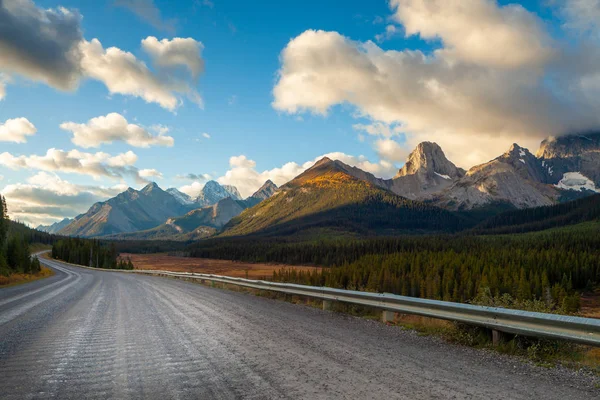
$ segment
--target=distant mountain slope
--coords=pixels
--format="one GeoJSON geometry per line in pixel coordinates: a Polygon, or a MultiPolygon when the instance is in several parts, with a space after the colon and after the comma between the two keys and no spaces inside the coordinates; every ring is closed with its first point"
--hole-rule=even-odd
{"type": "Polygon", "coordinates": [[[219,201],[225,198],[230,197],[235,200],[240,200],[242,199],[237,189],[233,186],[228,185],[222,186],[217,182],[213,180],[207,182],[195,200],[196,204],[201,207],[215,204],[219,201]]]}
{"type": "Polygon", "coordinates": [[[36,230],[52,234],[59,232],[62,229],[70,224],[73,220],[74,219],[66,218],[50,225],[40,225],[34,229],[36,229],[36,230]]]}
{"type": "Polygon", "coordinates": [[[234,217],[240,214],[242,211],[259,203],[262,200],[250,197],[246,200],[235,200],[228,197],[213,205],[193,210],[182,216],[170,218],[163,224],[151,229],[134,232],[122,233],[105,236],[102,238],[120,240],[169,240],[184,241],[205,238],[213,235],[234,217]]]}
{"type": "Polygon", "coordinates": [[[600,194],[564,203],[548,206],[506,212],[493,217],[483,222],[475,227],[474,231],[481,233],[491,233],[495,234],[510,233],[517,233],[543,230],[551,228],[577,224],[584,222],[595,221],[600,221],[600,194]]]}
{"type": "Polygon", "coordinates": [[[276,192],[278,188],[271,180],[267,180],[251,197],[256,199],[263,200],[269,198],[276,192]]]}
{"type": "Polygon", "coordinates": [[[74,221],[59,231],[63,235],[88,237],[143,230],[154,228],[164,222],[170,217],[185,214],[191,208],[182,204],[170,194],[162,190],[155,183],[151,183],[139,191],[130,188],[126,191],[107,201],[94,204],[87,213],[77,216],[74,221]]]}
{"type": "Polygon", "coordinates": [[[442,231],[451,231],[459,229],[464,222],[460,217],[453,213],[423,203],[402,198],[367,181],[355,177],[363,175],[341,162],[324,158],[276,192],[274,196],[245,211],[226,225],[221,236],[234,236],[255,234],[266,235],[288,235],[309,229],[331,228],[346,231],[366,233],[376,233],[442,231]]]}
{"type": "Polygon", "coordinates": [[[435,196],[435,203],[445,208],[461,210],[482,207],[499,202],[510,204],[516,208],[527,208],[554,204],[560,196],[558,189],[553,186],[545,184],[546,174],[541,162],[526,149],[514,144],[508,151],[499,157],[487,163],[471,168],[465,176],[435,196]]]}
{"type": "Polygon", "coordinates": [[[546,182],[557,185],[566,173],[577,173],[588,179],[594,183],[596,188],[600,187],[600,132],[595,133],[579,134],[563,136],[557,138],[551,137],[544,140],[538,150],[537,155],[548,173],[546,182]]]}

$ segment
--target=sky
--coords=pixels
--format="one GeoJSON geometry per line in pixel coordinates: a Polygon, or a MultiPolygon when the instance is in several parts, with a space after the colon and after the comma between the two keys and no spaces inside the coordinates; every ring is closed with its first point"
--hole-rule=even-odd
{"type": "Polygon", "coordinates": [[[234,185],[247,197],[269,178],[281,186],[326,154],[385,178],[392,177],[419,141],[438,142],[450,160],[465,169],[501,155],[514,141],[534,151],[545,137],[597,129],[600,124],[600,0],[497,1],[493,0],[306,0],[301,2],[210,0],[100,0],[96,1],[0,0],[0,191],[7,199],[11,217],[33,225],[47,224],[85,212],[94,202],[108,199],[130,186],[139,189],[152,180],[164,188],[175,187],[191,195],[197,194],[208,179],[234,185]]]}

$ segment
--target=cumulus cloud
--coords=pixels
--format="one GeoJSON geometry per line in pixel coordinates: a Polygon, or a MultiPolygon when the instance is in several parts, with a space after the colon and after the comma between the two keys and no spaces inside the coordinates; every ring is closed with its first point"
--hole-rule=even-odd
{"type": "Polygon", "coordinates": [[[136,154],[131,151],[113,156],[103,152],[91,153],[87,153],[77,150],[65,151],[58,149],[50,148],[45,155],[25,155],[15,156],[10,153],[6,152],[0,154],[0,164],[13,170],[28,169],[49,172],[57,172],[70,173],[90,176],[95,179],[106,177],[113,179],[123,179],[128,177],[133,179],[138,183],[144,183],[148,181],[146,178],[140,175],[140,171],[134,166],[138,158],[136,154]]]}
{"type": "MultiPolygon", "coordinates": [[[[203,69],[203,61],[201,57],[202,44],[190,38],[178,38],[159,40],[150,36],[142,42],[143,49],[148,52],[154,63],[160,70],[156,73],[149,69],[146,64],[131,53],[115,47],[104,48],[98,39],[84,40],[80,26],[82,17],[76,12],[65,8],[49,9],[38,8],[31,0],[1,0],[0,7],[0,74],[16,74],[33,81],[40,82],[61,90],[75,90],[82,79],[90,78],[103,82],[111,94],[134,96],[172,111],[181,103],[183,96],[202,107],[202,99],[195,87],[196,79],[203,69]],[[189,70],[189,74],[177,73],[181,66],[189,70]]],[[[0,99],[5,96],[5,79],[0,81],[0,99]]],[[[125,2],[141,4],[143,0],[134,0],[125,2]]]]}
{"type": "MultiPolygon", "coordinates": [[[[425,140],[436,140],[450,157],[464,167],[471,167],[464,160],[485,162],[507,149],[515,141],[536,147],[543,137],[599,128],[600,120],[597,110],[600,105],[600,76],[597,66],[600,61],[600,48],[591,44],[571,48],[550,39],[538,17],[517,5],[500,6],[492,0],[395,0],[391,2],[395,19],[402,24],[408,35],[418,35],[425,40],[436,39],[442,44],[440,48],[429,53],[413,50],[385,51],[372,42],[357,42],[336,32],[308,30],[290,41],[281,54],[281,66],[273,92],[275,109],[289,113],[311,112],[325,116],[334,105],[349,103],[357,108],[355,115],[386,124],[399,124],[406,136],[406,146],[425,140]]],[[[357,128],[373,135],[377,128],[357,128]]]]}
{"type": "Polygon", "coordinates": [[[495,0],[391,0],[390,5],[395,11],[394,18],[403,25],[407,35],[419,35],[425,39],[440,39],[445,47],[441,51],[448,58],[491,67],[512,68],[521,68],[525,65],[536,66],[544,64],[554,53],[549,35],[545,32],[542,21],[534,14],[517,4],[499,6],[495,0]]]}
{"type": "Polygon", "coordinates": [[[155,169],[141,169],[140,171],[139,169],[139,174],[142,178],[151,179],[161,179],[163,178],[163,174],[155,169]]]}
{"type": "Polygon", "coordinates": [[[165,31],[172,34],[175,32],[176,22],[174,19],[164,20],[159,9],[155,4],[153,0],[115,0],[114,4],[119,7],[123,7],[128,9],[138,16],[140,18],[148,23],[157,29],[165,31]]]}
{"type": "Polygon", "coordinates": [[[167,136],[168,128],[160,126],[153,127],[158,131],[158,135],[153,135],[146,129],[138,125],[130,123],[121,114],[115,113],[110,113],[105,116],[101,116],[91,119],[86,123],[65,122],[60,125],[61,129],[72,132],[73,134],[72,142],[77,145],[84,148],[97,147],[103,144],[111,143],[115,141],[120,141],[125,142],[132,146],[145,148],[156,145],[170,147],[174,145],[174,140],[171,136],[167,136]]]}
{"type": "Polygon", "coordinates": [[[0,5],[0,60],[0,70],[21,75],[34,81],[43,82],[55,88],[62,90],[71,90],[77,86],[80,78],[80,70],[78,46],[83,37],[80,26],[81,17],[77,12],[60,7],[53,9],[40,9],[30,0],[1,0],[0,5]]]}
{"type": "Polygon", "coordinates": [[[377,42],[383,42],[390,39],[399,33],[399,29],[394,25],[390,25],[392,24],[386,26],[385,32],[375,35],[375,38],[377,42]]]}
{"type": "Polygon", "coordinates": [[[86,211],[91,204],[114,196],[127,189],[125,185],[118,185],[110,187],[77,185],[62,179],[57,174],[40,172],[27,179],[27,183],[8,185],[3,189],[3,194],[6,198],[11,218],[26,222],[33,225],[48,224],[59,221],[66,217],[73,217],[86,211]]]}
{"type": "Polygon", "coordinates": [[[136,58],[132,53],[126,52],[116,47],[104,48],[98,39],[94,39],[90,42],[86,41],[81,42],[80,47],[82,56],[81,63],[82,68],[86,75],[103,82],[111,93],[136,96],[150,103],[156,103],[169,110],[173,110],[180,104],[176,93],[185,94],[196,102],[201,104],[200,97],[196,92],[187,82],[169,77],[162,79],[152,73],[144,63],[136,58]]]}
{"type": "Polygon", "coordinates": [[[289,162],[279,167],[260,172],[256,170],[256,162],[243,155],[231,157],[229,162],[230,168],[223,176],[217,179],[218,183],[236,186],[242,196],[246,197],[251,195],[269,179],[279,186],[288,182],[312,166],[316,162],[324,157],[328,157],[334,160],[339,160],[351,166],[357,167],[380,177],[388,178],[393,176],[397,172],[397,168],[390,162],[383,160],[377,163],[373,163],[363,156],[356,157],[339,152],[334,152],[325,154],[303,163],[289,162]]]}
{"type": "Polygon", "coordinates": [[[37,131],[36,127],[26,118],[16,118],[14,119],[9,119],[5,122],[0,124],[0,142],[27,143],[27,136],[34,135],[37,131]]]}
{"type": "Polygon", "coordinates": [[[201,52],[204,47],[202,43],[197,41],[192,38],[183,38],[163,39],[159,41],[156,37],[150,36],[142,41],[142,49],[152,57],[153,61],[158,67],[165,68],[169,68],[182,66],[188,69],[195,80],[204,69],[204,62],[201,56],[201,52]]]}
{"type": "Polygon", "coordinates": [[[376,150],[379,156],[383,159],[395,162],[404,162],[409,154],[406,148],[402,146],[397,142],[393,140],[389,139],[377,139],[374,144],[376,150]]]}
{"type": "Polygon", "coordinates": [[[210,139],[211,137],[211,135],[207,133],[203,133],[202,136],[207,139],[210,139]]]}

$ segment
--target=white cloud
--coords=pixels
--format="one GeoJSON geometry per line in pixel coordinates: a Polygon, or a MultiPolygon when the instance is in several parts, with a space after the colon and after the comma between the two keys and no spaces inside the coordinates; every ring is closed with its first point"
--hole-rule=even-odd
{"type": "Polygon", "coordinates": [[[156,145],[170,147],[174,145],[174,140],[171,136],[167,136],[168,128],[161,126],[153,127],[158,131],[158,135],[153,135],[141,126],[134,124],[128,123],[125,117],[117,113],[110,113],[105,116],[102,116],[90,119],[87,123],[81,124],[73,122],[65,122],[60,125],[61,129],[73,132],[72,142],[77,145],[85,148],[98,147],[103,144],[111,143],[115,141],[123,141],[135,147],[141,147],[145,148],[156,145]]]}
{"type": "Polygon", "coordinates": [[[150,36],[142,41],[142,47],[152,58],[154,63],[158,66],[164,68],[168,68],[182,66],[188,69],[195,80],[204,69],[204,62],[201,56],[201,52],[204,47],[202,43],[197,41],[192,38],[183,38],[163,39],[159,41],[156,37],[150,36]]]}
{"type": "Polygon", "coordinates": [[[203,133],[202,136],[207,139],[210,139],[211,137],[211,135],[207,133],[203,133]]]}
{"type": "Polygon", "coordinates": [[[169,110],[174,110],[178,105],[179,101],[175,93],[189,93],[194,90],[183,82],[164,82],[152,73],[143,62],[137,59],[133,54],[114,47],[104,49],[99,40],[94,39],[90,42],[82,41],[80,47],[82,56],[81,65],[86,75],[103,82],[107,87],[111,94],[115,93],[139,97],[150,103],[156,103],[169,110]]]}
{"type": "Polygon", "coordinates": [[[417,34],[426,39],[439,39],[443,47],[428,54],[416,50],[385,51],[371,41],[357,42],[336,32],[308,30],[290,41],[281,54],[281,67],[273,92],[275,109],[292,114],[307,112],[324,115],[335,105],[350,104],[356,107],[355,117],[366,117],[379,124],[397,126],[392,132],[357,124],[356,128],[376,136],[390,137],[401,130],[406,137],[407,146],[425,140],[436,140],[451,158],[464,167],[471,167],[467,162],[485,162],[503,152],[514,142],[535,148],[545,136],[597,129],[600,125],[600,76],[597,66],[600,62],[600,49],[591,43],[582,44],[576,48],[568,47],[568,43],[551,41],[538,17],[517,5],[499,6],[492,0],[393,0],[394,18],[403,25],[409,35],[417,34]]]}
{"type": "Polygon", "coordinates": [[[153,0],[115,0],[114,4],[117,6],[126,8],[130,10],[140,18],[156,28],[173,34],[175,30],[176,21],[174,19],[164,20],[159,9],[155,4],[153,0]]]}
{"type": "Polygon", "coordinates": [[[110,187],[77,185],[62,179],[57,175],[45,172],[41,172],[27,179],[27,183],[8,185],[4,188],[3,193],[6,198],[11,218],[26,222],[35,226],[42,223],[47,224],[61,220],[66,217],[71,217],[84,212],[94,203],[114,196],[127,189],[125,185],[119,185],[110,187]]]}
{"type": "Polygon", "coordinates": [[[444,45],[443,53],[446,58],[459,60],[483,66],[506,68],[520,68],[524,66],[538,66],[544,64],[553,54],[549,36],[545,31],[541,20],[517,3],[499,7],[495,0],[390,0],[390,5],[395,11],[395,19],[404,26],[407,35],[418,35],[425,39],[441,39],[444,45]]]}
{"type": "Polygon", "coordinates": [[[37,131],[36,127],[27,119],[20,117],[22,118],[9,119],[5,122],[0,124],[0,142],[27,143],[27,136],[34,135],[37,131]]]}
{"type": "MultiPolygon", "coordinates": [[[[97,38],[90,41],[83,38],[80,13],[61,7],[54,9],[38,8],[32,0],[2,0],[0,7],[0,74],[17,74],[32,81],[41,82],[61,90],[75,90],[82,79],[91,78],[104,82],[110,93],[134,96],[172,111],[181,104],[183,95],[202,108],[202,99],[195,87],[198,75],[203,69],[203,61],[200,55],[203,45],[191,38],[177,38],[159,41],[151,37],[142,42],[143,49],[148,51],[159,71],[155,73],[131,53],[115,47],[104,48],[97,38]],[[178,66],[183,66],[191,71],[191,75],[178,73],[178,66]]],[[[126,0],[121,3],[151,4],[148,0],[126,0]]],[[[5,94],[5,80],[0,81],[0,100],[5,94]]]]}
{"type": "MultiPolygon", "coordinates": [[[[244,155],[230,157],[230,169],[221,177],[216,180],[220,183],[232,185],[237,187],[243,197],[247,197],[251,195],[269,179],[279,186],[288,182],[312,166],[316,162],[324,157],[328,157],[334,160],[339,160],[351,166],[357,167],[378,176],[388,178],[392,176],[397,172],[397,168],[390,162],[383,160],[377,163],[373,163],[363,156],[355,157],[339,152],[334,152],[317,157],[302,164],[294,162],[288,162],[280,167],[260,172],[256,171],[256,162],[248,158],[244,155]]],[[[199,185],[189,190],[196,189],[199,185]]]]}
{"type": "Polygon", "coordinates": [[[143,169],[139,170],[139,175],[144,178],[151,179],[163,179],[163,174],[155,169],[143,169]]]}
{"type": "Polygon", "coordinates": [[[380,43],[390,39],[396,35],[399,34],[399,30],[395,25],[391,25],[391,24],[386,26],[385,32],[380,34],[375,35],[375,39],[380,43]]]}
{"type": "Polygon", "coordinates": [[[403,127],[401,125],[393,124],[388,124],[381,122],[376,121],[369,124],[354,124],[353,128],[358,131],[362,131],[367,133],[373,136],[381,136],[386,138],[390,138],[394,136],[398,136],[402,135],[403,131],[403,127]]]}
{"type": "Polygon", "coordinates": [[[91,176],[95,179],[106,177],[114,179],[122,179],[129,177],[140,183],[148,182],[146,178],[141,176],[138,169],[134,165],[137,161],[137,155],[131,151],[113,156],[109,154],[101,152],[93,153],[85,153],[78,150],[65,151],[53,148],[48,150],[46,154],[41,156],[35,155],[24,156],[26,155],[15,156],[10,153],[6,152],[0,154],[0,164],[13,170],[28,169],[49,172],[56,172],[71,173],[91,176]]]}
{"type": "Polygon", "coordinates": [[[178,190],[194,198],[198,196],[205,185],[205,183],[196,181],[186,185],[182,186],[178,188],[178,190]]]}
{"type": "Polygon", "coordinates": [[[397,142],[393,140],[389,139],[377,139],[374,144],[376,150],[379,156],[383,159],[395,162],[405,162],[409,153],[406,148],[402,146],[397,142]]]}

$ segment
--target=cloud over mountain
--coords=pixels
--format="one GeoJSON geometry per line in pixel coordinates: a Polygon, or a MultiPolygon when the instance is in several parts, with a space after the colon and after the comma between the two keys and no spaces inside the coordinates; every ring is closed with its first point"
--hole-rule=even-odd
{"type": "Polygon", "coordinates": [[[333,31],[309,30],[292,39],[282,51],[279,75],[273,90],[275,109],[290,113],[310,112],[325,115],[335,105],[348,103],[356,107],[357,115],[388,124],[400,124],[407,137],[408,149],[416,142],[433,139],[440,143],[453,159],[460,155],[476,162],[486,161],[516,140],[530,146],[550,134],[554,135],[600,127],[600,119],[596,110],[600,103],[600,75],[597,70],[600,53],[599,47],[583,41],[576,49],[566,41],[553,40],[540,17],[515,4],[502,6],[491,0],[393,0],[390,4],[394,18],[403,28],[407,36],[416,36],[440,45],[429,52],[414,50],[384,50],[371,41],[359,42],[333,31]],[[494,146],[461,146],[487,138],[494,146]]]}
{"type": "Polygon", "coordinates": [[[121,114],[115,113],[110,113],[105,116],[101,116],[91,119],[86,123],[65,122],[60,125],[61,129],[72,132],[73,134],[72,142],[77,145],[85,148],[98,147],[103,144],[111,143],[115,141],[122,141],[132,146],[146,148],[152,146],[165,146],[170,147],[174,145],[174,140],[171,136],[167,136],[168,128],[164,128],[160,129],[158,135],[153,135],[146,129],[138,125],[129,123],[121,114]]]}
{"type": "Polygon", "coordinates": [[[377,176],[390,178],[397,172],[397,168],[390,162],[382,160],[378,163],[373,163],[363,156],[356,157],[339,152],[335,152],[322,155],[306,162],[299,164],[295,162],[289,162],[279,167],[260,172],[256,170],[256,162],[247,158],[245,155],[235,156],[231,157],[229,162],[230,168],[224,175],[217,179],[218,183],[232,185],[237,187],[243,197],[247,197],[251,195],[269,179],[278,186],[285,184],[312,166],[318,161],[324,157],[328,157],[335,160],[339,160],[351,166],[355,166],[377,176]]]}
{"type": "Polygon", "coordinates": [[[50,223],[55,222],[65,217],[71,217],[75,214],[81,213],[88,209],[91,204],[114,196],[127,188],[123,185],[109,187],[76,185],[63,179],[52,173],[40,172],[27,179],[27,183],[23,183],[7,185],[3,190],[3,194],[6,198],[9,205],[9,212],[12,218],[36,225],[42,223],[50,223]]]}
{"type": "Polygon", "coordinates": [[[123,179],[127,177],[134,179],[137,183],[144,183],[148,181],[134,165],[138,158],[136,154],[131,151],[113,156],[103,152],[91,153],[87,153],[76,150],[66,151],[52,148],[47,151],[45,155],[26,155],[14,156],[13,154],[6,152],[0,154],[0,164],[14,170],[25,169],[49,172],[60,172],[77,174],[90,176],[95,179],[99,179],[103,177],[114,179],[123,179]]]}

